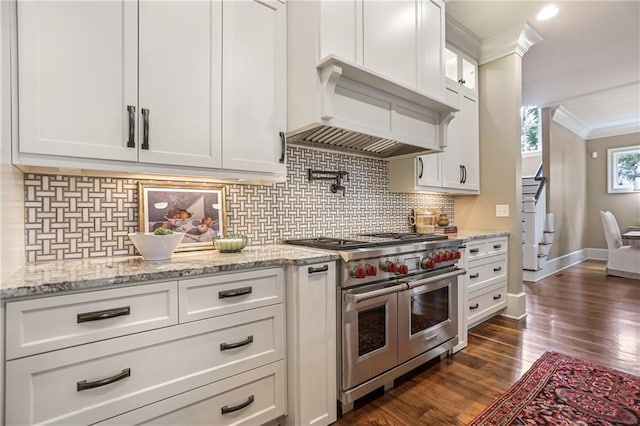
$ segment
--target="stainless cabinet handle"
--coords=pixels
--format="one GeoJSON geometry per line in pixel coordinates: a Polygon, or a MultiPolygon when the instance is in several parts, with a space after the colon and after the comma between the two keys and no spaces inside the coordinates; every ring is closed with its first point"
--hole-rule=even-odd
{"type": "Polygon", "coordinates": [[[419,167],[419,173],[418,177],[420,180],[423,176],[424,169],[424,165],[423,161],[421,157],[418,157],[419,167]]]}
{"type": "Polygon", "coordinates": [[[140,149],[147,150],[149,149],[149,116],[150,110],[147,108],[142,108],[141,110],[143,117],[143,141],[140,149]]]}
{"type": "Polygon", "coordinates": [[[320,267],[309,267],[308,269],[308,273],[310,274],[324,272],[328,271],[329,267],[329,265],[324,265],[320,267]]]}
{"type": "Polygon", "coordinates": [[[245,346],[253,342],[253,335],[250,335],[244,340],[238,342],[232,343],[221,343],[220,346],[220,350],[222,351],[236,348],[240,347],[245,346]]]}
{"type": "Polygon", "coordinates": [[[279,134],[281,142],[281,155],[279,161],[279,163],[284,163],[285,161],[286,147],[286,136],[284,132],[279,132],[279,134]]]}
{"type": "Polygon", "coordinates": [[[497,267],[493,269],[495,273],[496,272],[500,272],[502,269],[502,267],[497,267]]]}
{"type": "Polygon", "coordinates": [[[117,317],[121,316],[130,315],[130,306],[122,307],[98,311],[77,314],[77,323],[81,323],[85,322],[94,321],[117,317]]]}
{"type": "Polygon", "coordinates": [[[247,399],[247,400],[241,403],[234,406],[225,406],[221,408],[221,414],[226,414],[234,412],[242,409],[254,402],[254,395],[250,395],[247,399]]]}
{"type": "Polygon", "coordinates": [[[496,244],[492,246],[494,247],[492,248],[497,249],[499,249],[503,246],[500,244],[496,244]]]}
{"type": "Polygon", "coordinates": [[[128,116],[129,128],[128,136],[127,147],[131,148],[135,148],[135,110],[136,110],[135,106],[127,105],[128,116]]]}
{"type": "Polygon", "coordinates": [[[122,372],[111,377],[91,382],[88,382],[85,380],[77,382],[77,392],[99,387],[107,385],[121,380],[125,378],[130,377],[130,368],[122,369],[122,372]]]}
{"type": "Polygon", "coordinates": [[[479,308],[479,304],[477,303],[475,304],[470,306],[469,308],[470,310],[474,310],[479,308]]]}
{"type": "Polygon", "coordinates": [[[229,290],[219,291],[219,299],[234,297],[253,293],[252,292],[252,288],[250,285],[249,287],[245,287],[234,289],[229,290]]]}
{"type": "Polygon", "coordinates": [[[498,296],[493,296],[493,300],[497,300],[501,299],[501,294],[496,295],[498,296]]]}
{"type": "Polygon", "coordinates": [[[473,274],[469,275],[469,278],[474,279],[479,277],[479,273],[475,273],[477,274],[473,274]]]}
{"type": "Polygon", "coordinates": [[[475,249],[470,249],[470,253],[477,253],[479,252],[479,248],[473,248],[475,249]]]}

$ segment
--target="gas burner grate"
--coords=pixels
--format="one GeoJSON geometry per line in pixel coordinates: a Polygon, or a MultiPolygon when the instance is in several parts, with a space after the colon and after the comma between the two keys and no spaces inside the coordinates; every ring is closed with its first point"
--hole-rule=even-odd
{"type": "Polygon", "coordinates": [[[377,233],[361,234],[361,236],[392,239],[395,240],[401,240],[424,241],[435,241],[444,240],[448,239],[448,236],[442,235],[429,235],[414,233],[404,233],[386,232],[381,233],[377,233]]]}

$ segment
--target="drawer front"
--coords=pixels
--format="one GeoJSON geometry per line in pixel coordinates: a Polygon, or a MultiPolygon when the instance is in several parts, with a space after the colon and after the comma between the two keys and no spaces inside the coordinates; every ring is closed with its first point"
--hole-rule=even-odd
{"type": "Polygon", "coordinates": [[[495,238],[491,238],[486,241],[486,246],[485,253],[489,256],[499,254],[506,254],[508,247],[508,241],[507,237],[497,237],[495,238]]]}
{"type": "Polygon", "coordinates": [[[259,425],[275,419],[285,414],[285,399],[286,395],[284,361],[279,361],[184,393],[107,420],[97,424],[103,426],[141,425],[169,426],[182,425],[259,425]]]}
{"type": "Polygon", "coordinates": [[[468,272],[466,276],[467,290],[467,294],[474,292],[506,279],[506,272],[507,268],[505,256],[500,255],[498,256],[494,256],[470,262],[468,272]]]}
{"type": "Polygon", "coordinates": [[[507,294],[506,287],[506,282],[497,284],[479,292],[478,294],[470,295],[467,304],[467,311],[468,325],[470,327],[487,318],[496,312],[506,307],[506,298],[507,294]]]}
{"type": "Polygon", "coordinates": [[[284,286],[284,275],[282,268],[227,274],[179,281],[179,312],[180,322],[186,322],[208,318],[283,302],[284,286]]]}
{"type": "Polygon", "coordinates": [[[34,299],[7,303],[6,310],[6,347],[7,359],[12,359],[119,336],[178,324],[178,311],[177,282],[168,282],[143,285],[34,299]]]}
{"type": "Polygon", "coordinates": [[[467,260],[470,261],[475,258],[479,258],[485,255],[486,247],[486,240],[482,239],[478,240],[473,240],[464,244],[467,246],[466,251],[467,260]]]}
{"type": "Polygon", "coordinates": [[[284,306],[280,304],[249,311],[85,345],[7,362],[6,379],[12,389],[6,395],[6,418],[8,424],[90,424],[178,394],[284,358],[284,306]],[[102,381],[104,386],[81,390],[102,381]],[[223,349],[223,344],[232,347],[223,349]]]}

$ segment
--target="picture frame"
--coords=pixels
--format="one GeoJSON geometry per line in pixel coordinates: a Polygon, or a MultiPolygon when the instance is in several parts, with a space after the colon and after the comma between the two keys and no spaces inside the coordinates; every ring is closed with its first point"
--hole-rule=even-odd
{"type": "Polygon", "coordinates": [[[178,232],[185,232],[185,236],[176,251],[184,251],[214,249],[213,243],[214,237],[226,235],[225,185],[164,182],[148,181],[150,182],[138,182],[138,228],[140,232],[152,232],[160,226],[178,232]]]}

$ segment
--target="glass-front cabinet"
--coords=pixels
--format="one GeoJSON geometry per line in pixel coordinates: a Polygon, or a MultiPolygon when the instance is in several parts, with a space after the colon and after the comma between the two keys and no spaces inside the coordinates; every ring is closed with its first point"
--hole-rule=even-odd
{"type": "Polygon", "coordinates": [[[477,94],[477,62],[466,55],[458,49],[448,44],[445,50],[445,73],[447,78],[454,81],[475,94],[477,94]]]}

